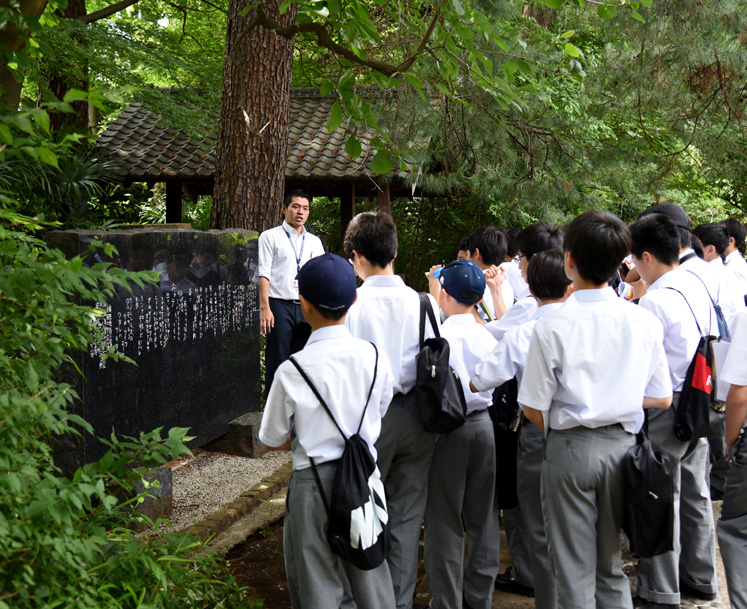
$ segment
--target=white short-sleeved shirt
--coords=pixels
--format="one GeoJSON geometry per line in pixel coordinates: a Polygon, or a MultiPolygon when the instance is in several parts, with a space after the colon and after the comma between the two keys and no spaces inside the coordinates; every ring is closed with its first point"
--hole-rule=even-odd
{"type": "MultiPolygon", "coordinates": [[[[357,431],[374,374],[375,350],[370,343],[352,337],[344,326],[338,325],[314,330],[304,348],[293,356],[321,394],[347,438],[357,431]]],[[[277,369],[264,411],[258,438],[268,446],[279,446],[291,438],[292,464],[294,471],[310,467],[309,456],[319,463],[341,458],[345,442],[333,422],[292,362],[286,361],[277,369]]],[[[386,412],[392,397],[393,379],[386,354],[380,351],[376,380],[361,428],[360,434],[367,443],[375,459],[377,454],[374,445],[381,430],[381,419],[386,412]]]]}
{"type": "Polygon", "coordinates": [[[472,393],[469,387],[470,378],[474,373],[477,366],[482,363],[489,354],[497,342],[487,330],[475,320],[473,314],[464,314],[452,315],[441,325],[441,336],[448,341],[450,350],[450,358],[449,363],[459,376],[465,396],[467,408],[467,414],[486,409],[490,405],[492,398],[491,392],[472,393]]]}
{"type": "Polygon", "coordinates": [[[744,297],[739,295],[734,285],[729,284],[726,268],[722,265],[713,265],[706,262],[695,254],[694,250],[690,249],[680,253],[680,268],[693,272],[704,282],[711,297],[720,307],[728,325],[731,327],[735,316],[739,311],[745,308],[744,297]],[[688,259],[683,261],[684,257],[688,259]]]}
{"type": "Polygon", "coordinates": [[[627,432],[636,433],[643,423],[643,397],[664,398],[670,396],[672,392],[666,357],[663,346],[663,330],[660,322],[648,311],[618,297],[612,287],[602,288],[575,291],[562,307],[538,321],[533,335],[518,398],[520,404],[549,413],[549,427],[553,429],[567,429],[580,426],[593,428],[620,423],[627,432]]]}
{"type": "Polygon", "coordinates": [[[536,299],[532,296],[528,296],[516,302],[506,313],[501,319],[486,324],[486,328],[497,340],[501,340],[505,334],[509,329],[517,327],[535,318],[538,307],[536,299]]]}
{"type": "MultiPolygon", "coordinates": [[[[400,277],[395,275],[374,275],[367,278],[357,290],[357,300],[350,308],[346,317],[345,324],[353,336],[372,342],[387,355],[394,377],[394,393],[408,393],[414,386],[416,378],[416,358],[420,349],[419,339],[420,307],[419,295],[416,291],[406,285],[400,277]]],[[[439,323],[439,309],[434,299],[429,295],[429,300],[433,308],[437,324],[439,323]]],[[[425,334],[426,339],[434,336],[430,323],[426,317],[425,334]]]]}
{"type": "MultiPolygon", "coordinates": [[[[487,323],[491,321],[495,320],[495,307],[490,289],[487,285],[484,294],[483,301],[477,305],[477,310],[482,319],[487,323]]],[[[505,279],[501,285],[501,294],[508,310],[510,310],[514,304],[514,293],[509,283],[505,279]]]]}
{"type": "Polygon", "coordinates": [[[747,385],[747,310],[739,313],[736,318],[732,330],[732,338],[726,358],[719,380],[725,382],[736,385],[747,385]]]}
{"type": "Polygon", "coordinates": [[[506,270],[506,280],[511,286],[514,294],[514,298],[518,301],[530,295],[529,286],[522,276],[517,260],[517,259],[501,264],[501,267],[506,270]]]}
{"type": "Polygon", "coordinates": [[[730,270],[737,278],[741,285],[740,291],[744,294],[747,294],[747,262],[738,250],[736,250],[725,257],[725,264],[728,270],[730,270]]]}
{"type": "Polygon", "coordinates": [[[505,332],[502,338],[484,360],[482,364],[478,365],[472,378],[473,386],[482,391],[489,391],[516,377],[519,384],[522,380],[526,359],[535,325],[539,319],[551,313],[561,307],[563,303],[553,303],[533,308],[533,318],[526,322],[505,332]]]}
{"type": "Polygon", "coordinates": [[[324,248],[319,238],[307,232],[304,226],[301,236],[284,220],[282,225],[265,231],[260,234],[258,242],[258,276],[269,279],[269,297],[286,300],[299,300],[298,286],[295,282],[299,267],[313,257],[324,254],[324,248]]]}
{"type": "Polygon", "coordinates": [[[664,331],[664,345],[670,372],[670,377],[674,391],[681,391],[689,366],[696,351],[702,333],[709,335],[718,335],[718,329],[715,311],[705,287],[694,275],[683,269],[677,269],[666,273],[650,286],[646,294],[639,300],[639,305],[656,316],[662,324],[664,331]]]}

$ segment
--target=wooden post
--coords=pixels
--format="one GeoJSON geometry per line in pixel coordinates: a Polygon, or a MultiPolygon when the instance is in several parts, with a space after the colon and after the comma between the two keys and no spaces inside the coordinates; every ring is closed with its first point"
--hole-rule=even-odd
{"type": "Polygon", "coordinates": [[[182,186],[181,182],[166,182],[166,223],[182,223],[182,186]]]}
{"type": "Polygon", "coordinates": [[[382,190],[377,190],[377,197],[378,201],[377,206],[377,210],[380,212],[385,212],[391,215],[391,202],[390,191],[388,185],[382,190]]]}
{"type": "Polygon", "coordinates": [[[347,227],[355,214],[355,201],[356,199],[355,184],[351,184],[348,189],[344,188],[343,193],[340,197],[341,234],[344,236],[347,227]]]}

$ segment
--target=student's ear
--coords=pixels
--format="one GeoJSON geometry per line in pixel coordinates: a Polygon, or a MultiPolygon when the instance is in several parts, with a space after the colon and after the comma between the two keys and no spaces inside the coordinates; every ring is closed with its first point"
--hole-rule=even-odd
{"type": "Polygon", "coordinates": [[[570,283],[567,287],[565,292],[564,299],[564,300],[568,298],[574,292],[574,288],[572,283],[570,283]]]}
{"type": "Polygon", "coordinates": [[[573,275],[572,273],[576,265],[572,255],[570,251],[566,251],[564,255],[564,264],[566,275],[569,279],[573,280],[573,275]]]}
{"type": "Polygon", "coordinates": [[[482,259],[481,254],[479,248],[475,248],[473,251],[469,252],[471,260],[476,263],[478,263],[483,260],[482,259]]]}

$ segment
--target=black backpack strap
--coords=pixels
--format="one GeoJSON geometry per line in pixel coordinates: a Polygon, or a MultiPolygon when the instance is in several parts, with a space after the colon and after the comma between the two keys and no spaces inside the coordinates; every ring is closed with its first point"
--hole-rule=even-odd
{"type": "Polygon", "coordinates": [[[692,314],[701,337],[706,337],[699,325],[697,318],[694,313],[687,299],[681,291],[673,287],[665,286],[665,289],[669,289],[678,293],[682,296],[686,303],[692,314]]]}
{"type": "MultiPolygon", "coordinates": [[[[717,306],[708,288],[702,278],[696,273],[688,269],[684,269],[688,272],[697,277],[703,286],[706,293],[707,294],[712,305],[712,311],[715,311],[717,306]]],[[[710,319],[710,314],[709,317],[710,319]]]]}
{"type": "Polygon", "coordinates": [[[377,348],[375,344],[371,343],[374,349],[375,353],[375,364],[372,382],[368,393],[366,403],[364,407],[363,413],[356,433],[360,433],[362,425],[374,386],[377,378],[378,368],[379,353],[377,348]]]}
{"type": "Polygon", "coordinates": [[[422,349],[425,339],[425,319],[427,315],[435,336],[440,338],[440,334],[432,307],[427,293],[423,292],[419,292],[420,306],[420,339],[419,344],[422,349]]]}

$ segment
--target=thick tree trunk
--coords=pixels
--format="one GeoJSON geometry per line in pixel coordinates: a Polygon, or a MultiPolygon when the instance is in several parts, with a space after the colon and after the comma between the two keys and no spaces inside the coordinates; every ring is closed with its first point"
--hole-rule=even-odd
{"type": "MultiPolygon", "coordinates": [[[[284,188],[294,43],[259,27],[244,36],[247,25],[254,19],[254,12],[239,16],[247,0],[230,0],[218,141],[216,152],[216,171],[210,228],[245,228],[261,231],[278,224],[284,188]]],[[[285,25],[295,22],[297,4],[291,4],[289,9],[282,17],[278,10],[280,1],[267,0],[264,9],[268,16],[285,25]]]]}

